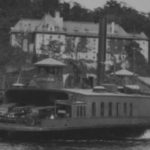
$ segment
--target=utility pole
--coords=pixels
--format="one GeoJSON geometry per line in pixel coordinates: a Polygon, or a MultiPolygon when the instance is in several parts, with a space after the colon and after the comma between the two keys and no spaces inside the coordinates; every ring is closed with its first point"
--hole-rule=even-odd
{"type": "Polygon", "coordinates": [[[98,43],[98,47],[97,62],[97,85],[101,85],[104,81],[105,64],[106,54],[106,42],[107,26],[107,21],[106,17],[102,16],[104,17],[100,17],[99,26],[99,34],[98,38],[99,38],[98,43]]]}

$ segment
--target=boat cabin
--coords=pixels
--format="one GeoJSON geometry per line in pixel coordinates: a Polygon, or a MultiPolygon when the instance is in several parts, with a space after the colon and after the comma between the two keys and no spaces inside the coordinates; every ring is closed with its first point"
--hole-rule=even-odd
{"type": "Polygon", "coordinates": [[[35,79],[37,84],[40,88],[49,89],[59,89],[63,87],[63,69],[65,66],[65,64],[61,62],[51,58],[46,58],[48,59],[45,59],[36,63],[35,64],[36,68],[37,66],[38,71],[36,79],[35,79]]]}

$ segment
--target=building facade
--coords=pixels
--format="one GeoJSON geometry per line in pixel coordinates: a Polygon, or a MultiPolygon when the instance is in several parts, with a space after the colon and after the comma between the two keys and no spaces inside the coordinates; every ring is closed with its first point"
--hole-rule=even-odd
{"type": "MultiPolygon", "coordinates": [[[[15,26],[11,28],[11,46],[18,46],[22,48],[25,52],[31,52],[35,51],[37,55],[45,54],[51,57],[55,58],[59,57],[63,58],[81,59],[89,61],[96,62],[97,60],[98,46],[98,39],[99,27],[98,23],[87,22],[83,22],[65,21],[63,19],[57,11],[53,18],[50,14],[46,14],[41,20],[26,19],[22,19],[17,22],[15,26]]],[[[137,42],[141,48],[141,52],[144,56],[148,62],[148,39],[144,33],[136,34],[127,33],[120,25],[113,23],[107,24],[107,30],[106,53],[106,66],[108,67],[114,64],[114,60],[117,63],[121,63],[122,67],[127,67],[126,58],[127,55],[125,51],[125,47],[129,42],[133,40],[137,42]]]]}

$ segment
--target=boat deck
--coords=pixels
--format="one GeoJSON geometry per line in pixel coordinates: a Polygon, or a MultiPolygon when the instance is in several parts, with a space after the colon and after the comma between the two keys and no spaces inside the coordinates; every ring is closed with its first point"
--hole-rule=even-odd
{"type": "Polygon", "coordinates": [[[150,97],[149,95],[143,95],[139,93],[130,94],[118,92],[109,92],[105,91],[99,92],[94,92],[93,89],[65,89],[65,91],[72,93],[84,95],[89,96],[101,96],[99,95],[106,96],[104,95],[109,96],[119,96],[134,97],[136,96],[141,97],[150,97]]]}

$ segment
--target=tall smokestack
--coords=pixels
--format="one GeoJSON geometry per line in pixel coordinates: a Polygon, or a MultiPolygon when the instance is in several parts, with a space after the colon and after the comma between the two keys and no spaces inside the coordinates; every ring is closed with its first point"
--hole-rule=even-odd
{"type": "Polygon", "coordinates": [[[97,62],[97,85],[101,85],[104,81],[105,64],[106,54],[106,42],[107,26],[107,22],[106,17],[101,17],[99,23],[99,38],[98,47],[97,62]]]}

